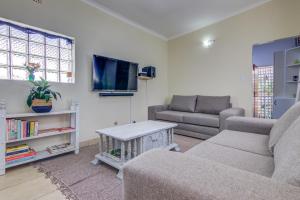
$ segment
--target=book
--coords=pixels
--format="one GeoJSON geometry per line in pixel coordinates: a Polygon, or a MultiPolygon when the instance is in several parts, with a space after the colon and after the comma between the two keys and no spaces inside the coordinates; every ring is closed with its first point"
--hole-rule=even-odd
{"type": "Polygon", "coordinates": [[[20,150],[6,153],[6,156],[17,155],[15,154],[25,153],[29,152],[29,149],[22,149],[24,150],[20,150]]]}
{"type": "Polygon", "coordinates": [[[27,121],[22,121],[22,138],[26,138],[27,125],[27,121]]]}
{"type": "Polygon", "coordinates": [[[26,124],[26,137],[30,137],[30,126],[28,121],[26,124]]]}
{"type": "Polygon", "coordinates": [[[25,144],[21,144],[23,145],[20,145],[9,147],[6,148],[6,153],[11,152],[12,152],[25,149],[29,149],[29,146],[25,144]]]}
{"type": "Polygon", "coordinates": [[[24,162],[32,159],[36,156],[28,156],[30,157],[26,157],[15,160],[10,161],[6,162],[6,165],[14,164],[20,162],[24,162]]]}
{"type": "Polygon", "coordinates": [[[58,153],[70,150],[71,149],[75,147],[69,143],[64,143],[66,144],[55,145],[48,147],[47,146],[47,151],[52,154],[54,153],[58,153]]]}
{"type": "Polygon", "coordinates": [[[7,161],[11,161],[23,158],[35,156],[36,154],[36,152],[32,150],[28,151],[30,152],[21,153],[16,155],[6,156],[5,160],[7,161]]]}
{"type": "Polygon", "coordinates": [[[34,136],[37,136],[38,134],[38,128],[39,122],[35,122],[34,132],[34,136]]]}
{"type": "Polygon", "coordinates": [[[35,130],[35,124],[32,120],[30,123],[30,136],[34,136],[35,130]]]}
{"type": "Polygon", "coordinates": [[[7,141],[15,140],[38,135],[38,130],[39,122],[35,121],[27,121],[16,119],[7,119],[6,123],[7,127],[6,134],[7,141]]]}

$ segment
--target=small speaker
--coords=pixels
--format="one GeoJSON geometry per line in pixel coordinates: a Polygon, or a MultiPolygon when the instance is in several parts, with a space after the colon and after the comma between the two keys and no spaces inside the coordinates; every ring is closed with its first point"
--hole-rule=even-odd
{"type": "Polygon", "coordinates": [[[155,78],[156,76],[156,68],[152,66],[146,66],[148,67],[144,67],[142,70],[142,74],[144,74],[148,77],[155,78]]]}

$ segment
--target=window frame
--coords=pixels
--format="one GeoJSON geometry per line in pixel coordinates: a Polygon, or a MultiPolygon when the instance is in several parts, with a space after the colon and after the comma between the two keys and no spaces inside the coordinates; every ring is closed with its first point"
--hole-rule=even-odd
{"type": "MultiPolygon", "coordinates": [[[[10,55],[7,66],[8,71],[9,75],[8,78],[0,78],[1,81],[25,81],[27,80],[22,80],[12,79],[12,70],[13,66],[11,62],[12,58],[11,59],[12,54],[17,54],[26,55],[27,57],[27,62],[29,62],[29,56],[34,56],[45,59],[44,60],[44,68],[45,78],[47,77],[46,62],[47,58],[51,58],[52,57],[47,57],[46,53],[46,36],[44,36],[44,43],[34,42],[36,41],[30,41],[30,34],[27,34],[27,38],[26,39],[22,39],[11,36],[11,28],[9,28],[9,36],[1,35],[0,36],[8,37],[9,41],[9,51],[1,51],[4,52],[8,52],[10,55]],[[27,43],[26,45],[27,51],[25,54],[12,51],[11,44],[11,39],[14,39],[26,41],[27,43]],[[41,56],[29,53],[30,49],[30,43],[39,44],[43,44],[45,47],[44,46],[45,55],[41,56]]],[[[62,84],[75,84],[76,78],[76,68],[75,70],[76,62],[76,57],[75,59],[76,51],[76,42],[74,37],[69,36],[49,30],[33,26],[19,22],[0,17],[0,20],[9,23],[26,28],[32,29],[36,31],[42,32],[71,40],[72,40],[71,49],[70,48],[71,52],[72,59],[70,60],[71,62],[72,81],[70,82],[61,82],[61,71],[60,66],[61,61],[67,61],[59,57],[58,61],[59,63],[59,68],[57,69],[58,75],[58,81],[47,81],[51,83],[62,84]]],[[[60,55],[61,48],[62,49],[63,49],[59,43],[58,50],[60,55]]],[[[52,45],[47,45],[50,46],[54,46],[52,45]]],[[[18,66],[14,67],[18,68],[18,66]]]]}

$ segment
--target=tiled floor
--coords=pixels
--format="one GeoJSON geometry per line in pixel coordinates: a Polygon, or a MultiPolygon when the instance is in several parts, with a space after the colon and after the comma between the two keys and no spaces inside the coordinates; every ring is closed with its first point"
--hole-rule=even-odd
{"type": "Polygon", "coordinates": [[[14,168],[7,171],[6,175],[0,177],[0,199],[7,200],[63,200],[65,199],[61,192],[56,189],[56,186],[51,183],[49,179],[46,179],[44,174],[40,173],[34,167],[26,165],[28,166],[18,167],[14,168]]]}

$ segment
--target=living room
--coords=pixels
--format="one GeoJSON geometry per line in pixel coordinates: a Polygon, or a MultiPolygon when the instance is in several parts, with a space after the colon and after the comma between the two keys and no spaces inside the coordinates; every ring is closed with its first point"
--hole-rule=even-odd
{"type": "MultiPolygon", "coordinates": [[[[299,18],[300,0],[281,0],[175,1],[118,1],[90,0],[2,0],[0,4],[0,72],[0,199],[123,199],[127,200],[150,199],[300,199],[299,157],[286,155],[273,145],[269,148],[253,139],[252,135],[259,136],[260,142],[268,140],[270,132],[292,132],[289,127],[299,130],[295,123],[300,112],[293,110],[299,100],[299,29],[295,23],[299,18]],[[127,88],[122,83],[124,75],[120,75],[122,86],[113,88],[110,83],[98,84],[103,80],[111,80],[110,71],[101,72],[102,63],[108,61],[120,66],[128,65],[127,88]],[[236,150],[245,143],[247,153],[253,148],[268,159],[251,160],[253,156],[243,154],[233,155],[222,149],[209,151],[211,143],[229,142],[236,150]],[[31,157],[17,162],[9,153],[19,148],[31,157]],[[291,162],[275,156],[274,151],[286,158],[290,158],[296,163],[280,165],[283,171],[290,170],[292,174],[285,174],[277,169],[276,162],[291,162]],[[240,140],[233,138],[228,130],[254,133],[240,140]],[[266,54],[258,53],[258,46],[271,58],[260,65],[255,58],[266,54]],[[10,138],[12,123],[19,123],[21,133],[10,138]],[[150,139],[158,144],[148,146],[145,137],[163,131],[163,137],[158,134],[150,139]],[[31,134],[23,134],[23,127],[37,129],[31,134]],[[285,67],[282,75],[276,70],[279,65],[285,67]],[[240,163],[230,163],[235,159],[249,159],[240,163]],[[206,172],[194,176],[192,170],[206,172]],[[118,163],[107,160],[118,156],[118,163]],[[42,86],[46,92],[40,100],[42,86]],[[206,155],[196,159],[199,151],[206,155]],[[266,69],[273,65],[270,76],[266,69]],[[188,158],[184,152],[195,154],[188,158]],[[211,154],[216,155],[215,159],[208,159],[211,154]],[[181,172],[182,177],[172,176],[181,172]],[[174,161],[174,169],[168,169],[174,161]],[[258,73],[263,73],[263,82],[258,73]],[[269,89],[259,90],[270,86],[272,93],[269,89]],[[283,123],[285,128],[277,128],[283,123]],[[161,151],[161,145],[167,148],[161,151]]],[[[299,138],[290,143],[284,141],[279,145],[289,151],[289,146],[296,152],[300,151],[299,138]]]]}

